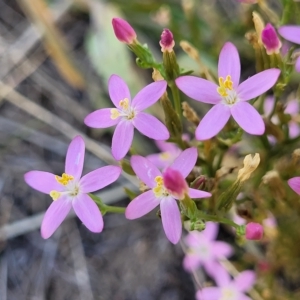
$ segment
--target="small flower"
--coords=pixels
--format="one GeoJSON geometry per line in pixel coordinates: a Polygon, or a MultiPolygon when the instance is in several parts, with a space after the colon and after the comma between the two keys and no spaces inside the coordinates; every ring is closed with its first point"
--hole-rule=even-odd
{"type": "Polygon", "coordinates": [[[212,82],[193,76],[183,76],[176,79],[176,83],[179,89],[192,98],[200,102],[209,103],[214,105],[201,121],[196,130],[196,138],[199,140],[206,140],[211,138],[217,134],[225,126],[231,115],[242,129],[251,134],[256,135],[262,135],[265,130],[265,126],[261,116],[247,101],[252,99],[262,94],[272,87],[276,82],[280,73],[280,69],[270,69],[259,73],[251,77],[239,85],[240,75],[240,59],[236,48],[233,44],[228,42],[224,46],[221,51],[219,58],[218,70],[219,82],[219,86],[212,82]]]}
{"type": "Polygon", "coordinates": [[[93,200],[87,194],[99,190],[117,180],[121,172],[121,168],[117,166],[106,166],[95,170],[87,174],[81,178],[83,166],[85,150],[85,145],[83,140],[79,135],[72,140],[69,146],[66,157],[65,172],[61,177],[47,172],[39,171],[30,171],[24,175],[25,182],[33,188],[43,193],[49,194],[54,200],[46,212],[41,227],[41,234],[43,238],[47,239],[53,234],[68,214],[72,207],[79,218],[88,229],[93,232],[101,232],[103,228],[103,219],[99,209],[93,200]]]}
{"type": "Polygon", "coordinates": [[[263,226],[257,223],[251,222],[246,225],[246,230],[245,235],[246,239],[251,240],[260,240],[263,236],[263,226]]]}
{"type": "Polygon", "coordinates": [[[168,29],[164,29],[161,35],[161,39],[159,44],[160,44],[162,53],[163,52],[168,51],[168,52],[172,52],[175,45],[172,32],[168,29]]]}
{"type": "MultiPolygon", "coordinates": [[[[182,226],[180,212],[177,204],[175,200],[177,196],[167,189],[164,184],[163,175],[154,164],[145,158],[140,156],[132,156],[131,161],[132,168],[141,181],[142,181],[151,189],[140,195],[131,201],[126,209],[125,213],[126,219],[134,219],[139,218],[148,213],[160,204],[161,216],[164,230],[167,237],[173,244],[177,244],[181,236],[182,226]]],[[[183,178],[186,178],[193,168],[197,159],[197,148],[190,148],[185,150],[178,156],[170,167],[172,169],[180,172],[183,178]]],[[[188,188],[188,195],[192,198],[204,198],[212,196],[207,192],[188,188]]]]}
{"type": "Polygon", "coordinates": [[[131,44],[135,41],[136,41],[137,36],[135,31],[134,30],[128,22],[120,18],[113,18],[112,21],[114,32],[118,40],[122,42],[127,44],[131,44]]]}
{"type": "Polygon", "coordinates": [[[268,55],[274,54],[272,53],[278,54],[282,45],[281,41],[280,41],[274,28],[269,22],[262,31],[261,36],[262,41],[268,55]]]}
{"type": "Polygon", "coordinates": [[[85,118],[84,122],[87,126],[95,128],[106,128],[112,126],[117,125],[112,140],[112,154],[116,160],[121,160],[127,153],[132,143],[134,128],[138,129],[141,133],[150,138],[157,140],[165,140],[169,138],[169,133],[165,125],[153,116],[141,111],[156,103],[166,90],[167,84],[164,80],[151,83],[144,88],[136,95],[132,101],[128,87],[124,81],[118,75],[112,75],[109,80],[108,86],[110,97],[116,108],[110,108],[100,109],[90,114],[85,118]]]}
{"type": "Polygon", "coordinates": [[[251,298],[243,294],[251,289],[255,282],[255,272],[247,270],[240,273],[234,280],[230,280],[229,274],[224,270],[220,269],[217,274],[216,282],[219,287],[207,287],[197,292],[196,296],[197,300],[251,300],[251,298]]]}

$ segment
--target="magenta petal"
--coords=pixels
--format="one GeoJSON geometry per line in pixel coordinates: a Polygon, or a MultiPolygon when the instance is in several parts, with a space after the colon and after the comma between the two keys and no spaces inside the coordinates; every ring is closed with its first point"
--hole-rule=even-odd
{"type": "Polygon", "coordinates": [[[113,156],[116,160],[120,160],[125,157],[132,143],[134,131],[134,127],[132,123],[129,121],[121,120],[116,127],[112,140],[112,154],[113,156]]]}
{"type": "Polygon", "coordinates": [[[222,295],[221,289],[216,287],[207,287],[200,290],[198,291],[196,295],[197,300],[217,300],[221,299],[222,295]]]}
{"type": "Polygon", "coordinates": [[[204,231],[202,233],[208,240],[212,241],[216,239],[218,234],[219,228],[219,227],[218,223],[212,222],[206,222],[206,226],[204,231]]]}
{"type": "Polygon", "coordinates": [[[109,79],[108,84],[109,94],[112,101],[117,108],[120,108],[120,104],[119,106],[120,101],[125,99],[126,98],[130,101],[131,99],[130,92],[127,85],[123,79],[117,75],[112,75],[109,79]]]}
{"type": "Polygon", "coordinates": [[[165,80],[161,80],[161,81],[154,82],[148,85],[141,90],[134,98],[131,105],[133,107],[138,111],[144,110],[145,109],[149,107],[159,100],[166,90],[167,86],[167,82],[165,80]]]}
{"type": "Polygon", "coordinates": [[[247,270],[240,273],[234,280],[234,284],[237,290],[238,290],[241,292],[246,292],[252,288],[256,280],[256,276],[254,271],[247,270]]]}
{"type": "Polygon", "coordinates": [[[161,216],[164,230],[167,237],[171,243],[176,244],[179,242],[181,236],[182,230],[182,225],[180,212],[177,204],[176,200],[171,197],[167,197],[167,198],[162,199],[160,204],[161,216]]]}
{"type": "Polygon", "coordinates": [[[65,197],[62,197],[57,200],[52,202],[48,209],[47,210],[44,216],[41,227],[41,234],[44,239],[46,239],[50,237],[56,230],[65,218],[71,209],[72,203],[69,199],[65,197]]]}
{"type": "Polygon", "coordinates": [[[192,170],[196,163],[198,155],[197,148],[193,147],[191,148],[189,148],[181,152],[181,153],[174,161],[170,168],[176,170],[180,172],[184,178],[187,177],[192,170]]]}
{"type": "Polygon", "coordinates": [[[48,194],[53,190],[59,191],[63,191],[64,187],[56,181],[55,176],[54,174],[46,172],[40,171],[31,171],[24,174],[24,179],[27,184],[31,187],[43,193],[48,194]]]}
{"type": "Polygon", "coordinates": [[[269,69],[261,72],[249,78],[240,84],[237,89],[238,96],[241,101],[245,101],[250,100],[262,94],[274,86],[279,76],[281,71],[278,69],[272,68],[274,69],[269,69]]]}
{"type": "Polygon", "coordinates": [[[188,193],[189,197],[193,199],[194,198],[206,198],[211,197],[212,194],[208,192],[195,189],[189,188],[189,192],[188,193]]]}
{"type": "Polygon", "coordinates": [[[104,166],[106,167],[99,168],[87,174],[81,178],[80,183],[80,189],[82,193],[90,193],[96,191],[105,187],[118,179],[120,175],[122,170],[120,167],[116,166],[104,166]]]}
{"type": "Polygon", "coordinates": [[[182,92],[188,96],[193,99],[204,103],[215,104],[219,103],[221,100],[221,98],[217,91],[218,86],[216,84],[204,79],[193,76],[181,76],[175,80],[177,86],[182,92]]]}
{"type": "Polygon", "coordinates": [[[235,120],[243,130],[244,130],[250,134],[257,135],[261,135],[264,133],[265,129],[265,125],[262,118],[255,108],[247,102],[239,102],[232,106],[231,111],[232,115],[235,120]]]}
{"type": "Polygon", "coordinates": [[[196,130],[196,138],[199,140],[206,140],[211,138],[218,134],[225,125],[229,119],[231,114],[230,112],[230,108],[227,106],[223,104],[217,104],[211,108],[201,121],[196,130]]]}
{"type": "Polygon", "coordinates": [[[126,218],[131,220],[134,219],[139,218],[145,215],[151,211],[160,204],[160,199],[156,197],[155,196],[152,190],[150,190],[138,196],[130,202],[126,209],[125,214],[126,218]]]}
{"type": "Polygon", "coordinates": [[[293,178],[292,178],[288,180],[288,184],[296,193],[300,195],[300,177],[295,177],[293,178]]]}
{"type": "Polygon", "coordinates": [[[88,229],[93,232],[101,232],[103,229],[103,218],[99,209],[95,202],[86,194],[80,194],[77,198],[72,201],[73,205],[73,208],[77,216],[88,229]]]}
{"type": "Polygon", "coordinates": [[[228,244],[224,242],[218,241],[213,243],[212,252],[213,250],[214,257],[222,259],[224,257],[228,257],[232,255],[233,253],[234,252],[232,247],[228,244]]]}
{"type": "Polygon", "coordinates": [[[148,137],[157,140],[167,140],[170,136],[170,135],[165,125],[156,118],[151,115],[146,113],[141,112],[136,115],[136,117],[132,120],[133,124],[136,128],[138,130],[143,134],[148,137]]]}
{"type": "Polygon", "coordinates": [[[107,108],[103,109],[100,109],[93,112],[86,116],[86,118],[84,120],[85,125],[86,125],[93,128],[105,128],[110,127],[115,125],[119,122],[120,118],[120,117],[115,119],[111,119],[111,108],[107,108]]]}
{"type": "Polygon", "coordinates": [[[161,172],[158,169],[154,164],[147,159],[141,156],[135,155],[134,154],[131,158],[131,165],[138,178],[143,182],[150,188],[154,188],[156,186],[155,177],[160,176],[162,176],[161,172]]]}
{"type": "Polygon", "coordinates": [[[300,57],[298,57],[295,64],[295,70],[300,73],[300,57]]]}
{"type": "Polygon", "coordinates": [[[241,68],[239,54],[236,47],[231,43],[227,42],[223,47],[221,51],[219,56],[218,69],[218,76],[224,78],[225,81],[226,77],[226,76],[230,75],[233,83],[233,87],[236,89],[239,83],[240,77],[240,70],[241,68]]]}
{"type": "Polygon", "coordinates": [[[83,138],[80,136],[76,136],[71,142],[68,148],[66,157],[65,168],[65,172],[66,174],[74,176],[74,178],[78,180],[81,176],[83,167],[85,152],[85,144],[83,138]]]}
{"type": "Polygon", "coordinates": [[[298,25],[284,25],[286,26],[281,26],[278,30],[279,34],[285,39],[291,42],[298,44],[300,44],[300,26],[298,25]]]}

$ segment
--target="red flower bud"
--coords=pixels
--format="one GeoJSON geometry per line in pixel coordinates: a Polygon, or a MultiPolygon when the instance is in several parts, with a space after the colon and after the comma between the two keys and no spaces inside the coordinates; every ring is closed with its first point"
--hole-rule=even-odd
{"type": "Polygon", "coordinates": [[[174,41],[172,32],[168,29],[164,29],[161,35],[160,45],[161,47],[161,51],[164,52],[166,51],[171,52],[173,51],[173,47],[175,46],[175,42],[174,41]]]}
{"type": "Polygon", "coordinates": [[[274,53],[279,53],[279,51],[282,45],[273,26],[269,23],[268,23],[262,31],[261,36],[262,41],[266,50],[267,54],[270,55],[274,53]]]}
{"type": "Polygon", "coordinates": [[[129,23],[126,21],[120,18],[113,18],[112,23],[114,31],[115,34],[118,40],[122,42],[127,44],[131,44],[135,41],[137,37],[136,33],[129,23]]]}
{"type": "Polygon", "coordinates": [[[185,180],[180,172],[176,170],[169,168],[163,173],[163,180],[165,188],[174,196],[179,199],[183,199],[186,193],[187,194],[188,192],[188,186],[185,180]]]}
{"type": "Polygon", "coordinates": [[[262,225],[261,225],[257,223],[251,222],[246,225],[246,234],[245,232],[246,239],[251,240],[260,240],[263,236],[263,229],[262,225]]]}

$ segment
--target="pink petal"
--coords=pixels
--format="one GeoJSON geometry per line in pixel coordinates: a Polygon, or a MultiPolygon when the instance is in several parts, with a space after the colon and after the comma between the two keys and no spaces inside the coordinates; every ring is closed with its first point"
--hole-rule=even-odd
{"type": "Polygon", "coordinates": [[[299,104],[297,99],[295,99],[288,101],[288,102],[284,111],[286,113],[293,115],[297,114],[299,110],[299,104]]]}
{"type": "Polygon", "coordinates": [[[208,192],[195,189],[189,188],[189,193],[188,193],[190,198],[206,198],[211,197],[211,193],[208,193],[208,192]]]}
{"type": "Polygon", "coordinates": [[[206,140],[211,138],[218,134],[225,125],[229,119],[231,114],[230,112],[230,108],[226,105],[222,104],[217,104],[211,108],[201,121],[196,130],[196,138],[199,140],[206,140]]]}
{"type": "Polygon", "coordinates": [[[106,108],[104,109],[100,109],[93,112],[86,116],[86,118],[84,120],[85,125],[86,125],[93,128],[105,128],[110,127],[115,125],[120,121],[120,117],[116,119],[111,119],[111,108],[106,108]]]}
{"type": "Polygon", "coordinates": [[[293,178],[292,178],[288,180],[288,184],[296,193],[300,195],[300,177],[295,177],[293,178]]]}
{"type": "Polygon", "coordinates": [[[148,85],[141,90],[134,98],[131,105],[133,107],[138,111],[144,110],[145,109],[151,106],[160,99],[160,98],[165,92],[167,87],[167,83],[164,79],[160,81],[154,82],[148,85]]]}
{"type": "Polygon", "coordinates": [[[214,268],[210,270],[211,272],[210,274],[214,279],[219,287],[224,287],[228,286],[231,282],[231,278],[229,274],[219,263],[215,262],[214,264],[215,264],[214,268]]]}
{"type": "Polygon", "coordinates": [[[240,273],[234,280],[234,284],[237,290],[238,290],[241,292],[245,292],[251,289],[253,286],[256,280],[256,276],[254,271],[250,271],[248,270],[240,273]]]}
{"type": "Polygon", "coordinates": [[[131,220],[134,219],[139,218],[145,215],[151,211],[160,204],[160,199],[156,197],[155,196],[152,190],[149,190],[138,196],[130,202],[126,209],[125,214],[126,218],[131,220]]]}
{"type": "Polygon", "coordinates": [[[161,216],[164,230],[167,237],[171,243],[176,244],[179,242],[181,236],[182,230],[182,225],[180,212],[177,204],[176,200],[171,197],[167,197],[167,198],[162,199],[160,204],[161,216]]]}
{"type": "Polygon", "coordinates": [[[219,227],[218,223],[212,222],[206,222],[206,226],[204,231],[202,233],[208,240],[212,241],[216,239],[218,234],[219,228],[219,227]]]}
{"type": "Polygon", "coordinates": [[[245,101],[250,100],[262,94],[267,91],[274,86],[275,82],[276,83],[281,71],[278,69],[272,68],[274,69],[269,69],[261,72],[249,78],[240,84],[237,89],[238,96],[241,101],[245,101]]]}
{"type": "Polygon", "coordinates": [[[132,143],[134,131],[134,127],[132,123],[133,122],[123,120],[121,121],[120,121],[116,127],[112,140],[112,153],[113,157],[117,160],[120,160],[125,157],[132,143]]]}
{"type": "Polygon", "coordinates": [[[235,120],[243,130],[244,130],[250,134],[257,135],[261,135],[264,133],[265,129],[265,125],[262,118],[255,108],[247,102],[239,102],[232,106],[231,111],[232,115],[235,120]]]}
{"type": "Polygon", "coordinates": [[[279,34],[285,39],[291,42],[298,44],[300,44],[300,26],[298,25],[284,25],[286,26],[281,26],[278,30],[279,34]]]}
{"type": "Polygon", "coordinates": [[[65,218],[71,209],[72,203],[69,199],[65,197],[62,197],[57,200],[52,202],[48,209],[47,210],[44,216],[41,227],[41,234],[44,239],[46,239],[50,237],[56,230],[65,218]]]}
{"type": "Polygon", "coordinates": [[[198,269],[201,264],[201,260],[200,260],[198,255],[194,254],[192,254],[188,253],[184,258],[183,262],[183,266],[185,270],[190,272],[194,270],[198,269]]]}
{"type": "Polygon", "coordinates": [[[239,296],[239,300],[253,300],[251,298],[243,294],[240,294],[239,296]]]}
{"type": "Polygon", "coordinates": [[[192,231],[190,232],[189,232],[187,236],[186,236],[184,240],[185,240],[186,245],[187,245],[192,248],[195,248],[199,246],[202,242],[203,233],[201,232],[196,231],[192,231]]]}
{"type": "Polygon", "coordinates": [[[66,157],[65,166],[65,172],[66,174],[74,176],[74,178],[78,180],[81,176],[83,167],[85,152],[85,144],[83,138],[80,136],[76,136],[71,142],[68,148],[66,157]]]}
{"type": "Polygon", "coordinates": [[[99,168],[87,174],[81,178],[80,183],[80,189],[82,193],[90,193],[96,191],[105,187],[118,179],[120,175],[122,170],[120,167],[116,166],[104,166],[106,167],[99,168]]]}
{"type": "Polygon", "coordinates": [[[160,154],[153,154],[146,156],[147,159],[154,164],[157,168],[162,169],[164,169],[168,167],[173,161],[172,157],[165,159],[160,155],[163,153],[158,153],[160,154]]]}
{"type": "Polygon", "coordinates": [[[86,194],[81,194],[77,197],[78,198],[73,200],[73,208],[77,216],[88,229],[93,232],[101,232],[103,229],[103,218],[99,209],[95,202],[86,194]]]}
{"type": "Polygon", "coordinates": [[[130,101],[131,99],[130,92],[127,85],[123,79],[117,75],[113,74],[109,79],[108,84],[109,94],[112,101],[117,108],[120,108],[120,104],[119,106],[120,101],[125,99],[126,98],[130,101]]]}
{"type": "Polygon", "coordinates": [[[165,142],[167,141],[157,140],[159,141],[155,141],[155,143],[159,150],[161,150],[163,152],[170,152],[170,153],[179,155],[179,154],[181,151],[177,145],[173,143],[165,142]]]}
{"type": "Polygon", "coordinates": [[[177,86],[182,92],[188,96],[193,99],[204,103],[215,104],[219,103],[221,100],[221,98],[217,91],[218,86],[216,84],[204,79],[193,76],[181,76],[175,80],[177,86]]]}
{"type": "Polygon", "coordinates": [[[170,168],[176,170],[180,172],[184,178],[187,177],[192,170],[196,163],[198,155],[197,148],[193,147],[185,150],[176,158],[170,168]]]}
{"type": "Polygon", "coordinates": [[[30,171],[25,174],[24,177],[25,182],[31,187],[43,193],[48,194],[53,190],[59,191],[63,191],[64,187],[56,181],[55,176],[56,175],[47,172],[39,171],[30,171]]]}
{"type": "Polygon", "coordinates": [[[134,154],[131,158],[131,165],[138,178],[143,182],[150,188],[154,188],[156,185],[155,178],[158,176],[162,176],[161,172],[158,169],[154,164],[147,159],[141,156],[135,155],[134,154]]]}
{"type": "Polygon", "coordinates": [[[274,107],[275,102],[275,98],[272,96],[267,96],[264,101],[264,115],[269,116],[272,111],[274,107]]]}
{"type": "Polygon", "coordinates": [[[221,289],[216,287],[207,287],[200,290],[196,293],[196,296],[197,300],[217,300],[221,299],[222,293],[221,294],[221,289]]]}
{"type": "Polygon", "coordinates": [[[298,57],[295,63],[295,70],[300,73],[300,57],[298,57]]]}
{"type": "Polygon", "coordinates": [[[228,257],[232,255],[233,253],[234,252],[232,247],[228,244],[224,242],[216,241],[218,242],[214,242],[213,245],[212,249],[215,257],[218,258],[222,259],[224,257],[228,257]]]}
{"type": "Polygon", "coordinates": [[[223,77],[225,81],[226,76],[230,75],[233,83],[233,87],[236,89],[239,83],[240,77],[240,70],[241,68],[239,54],[236,47],[231,43],[227,42],[223,47],[221,51],[219,56],[218,69],[218,75],[219,77],[223,77]]]}
{"type": "Polygon", "coordinates": [[[135,117],[132,122],[133,122],[133,124],[136,128],[138,130],[143,134],[148,137],[157,140],[167,140],[170,136],[168,130],[165,125],[156,118],[146,113],[140,112],[135,117]]]}
{"type": "Polygon", "coordinates": [[[289,134],[290,138],[295,138],[299,136],[300,132],[300,128],[298,123],[294,122],[290,122],[289,127],[289,134]]]}

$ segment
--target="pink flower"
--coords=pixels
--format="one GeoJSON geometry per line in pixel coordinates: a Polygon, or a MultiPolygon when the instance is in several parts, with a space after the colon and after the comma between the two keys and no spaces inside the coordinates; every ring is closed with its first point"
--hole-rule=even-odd
{"type": "Polygon", "coordinates": [[[254,284],[256,277],[254,272],[247,270],[240,273],[234,280],[230,280],[229,274],[224,270],[220,269],[217,274],[216,282],[219,287],[207,287],[197,292],[196,296],[197,300],[250,300],[252,299],[244,294],[244,293],[250,290],[254,284]]]}
{"type": "Polygon", "coordinates": [[[169,133],[165,125],[153,116],[141,111],[156,103],[166,90],[167,84],[164,80],[151,83],[144,88],[136,95],[132,101],[128,87],[124,81],[118,75],[112,75],[109,80],[108,86],[110,97],[116,108],[110,108],[100,109],[88,115],[84,121],[87,126],[95,128],[106,128],[112,126],[117,125],[112,140],[112,154],[116,160],[122,159],[127,153],[132,143],[134,128],[138,129],[141,133],[150,138],[157,140],[165,140],[169,138],[169,133]]]}
{"type": "Polygon", "coordinates": [[[262,135],[265,130],[265,126],[261,116],[247,101],[252,99],[262,94],[272,87],[276,82],[280,73],[280,69],[270,69],[259,73],[251,77],[239,85],[240,75],[240,62],[239,55],[236,48],[233,44],[229,42],[225,44],[220,53],[218,66],[219,86],[214,83],[198,77],[190,76],[183,76],[176,79],[176,83],[179,89],[192,98],[201,102],[215,104],[204,117],[201,121],[196,130],[196,138],[199,140],[206,140],[211,138],[217,134],[225,126],[231,115],[242,129],[251,134],[256,135],[262,135]]]}
{"type": "Polygon", "coordinates": [[[137,37],[136,33],[129,23],[126,21],[120,18],[113,18],[112,21],[114,32],[118,40],[122,42],[127,44],[131,44],[135,41],[137,37]]]}
{"type": "Polygon", "coordinates": [[[53,234],[68,214],[72,207],[79,218],[88,229],[93,232],[101,232],[103,228],[103,219],[99,209],[93,200],[87,194],[99,190],[117,180],[121,172],[121,168],[117,166],[106,166],[95,170],[87,174],[81,178],[83,166],[85,150],[85,145],[83,140],[79,135],[72,140],[69,146],[66,157],[65,170],[61,177],[47,172],[39,171],[30,171],[24,175],[25,182],[33,188],[43,193],[49,194],[54,200],[46,212],[41,227],[41,234],[43,238],[47,239],[53,234]]]}
{"type": "Polygon", "coordinates": [[[245,235],[246,239],[251,240],[258,240],[262,239],[263,235],[263,226],[257,223],[251,222],[246,225],[246,230],[245,235]]]}
{"type": "Polygon", "coordinates": [[[219,241],[215,241],[218,233],[218,224],[211,222],[206,222],[206,228],[202,232],[194,231],[189,233],[185,239],[185,242],[188,248],[186,255],[183,262],[184,267],[187,271],[191,271],[195,270],[201,266],[203,266],[208,274],[213,277],[215,273],[214,270],[215,269],[222,266],[215,264],[220,260],[225,257],[229,257],[233,254],[233,250],[231,246],[224,242],[219,241]]]}
{"type": "MultiPolygon", "coordinates": [[[[159,205],[160,205],[161,216],[164,230],[167,237],[173,244],[177,244],[181,236],[182,226],[180,212],[177,204],[175,200],[177,197],[165,187],[162,174],[155,165],[145,158],[140,156],[132,156],[131,161],[132,167],[139,179],[145,183],[150,189],[150,190],[140,195],[130,202],[125,212],[126,219],[135,219],[143,216],[159,205]]],[[[186,178],[193,168],[197,159],[197,148],[190,148],[185,150],[178,156],[170,167],[171,168],[180,172],[184,179],[186,178]]],[[[188,193],[191,198],[204,198],[212,196],[207,192],[188,188],[188,193]]]]}
{"type": "Polygon", "coordinates": [[[269,22],[262,31],[261,35],[262,41],[268,55],[274,54],[272,53],[278,54],[282,45],[281,41],[280,41],[274,28],[269,22]]]}
{"type": "Polygon", "coordinates": [[[300,195],[300,177],[294,177],[288,180],[288,184],[291,188],[293,190],[299,195],[300,195]]]}

